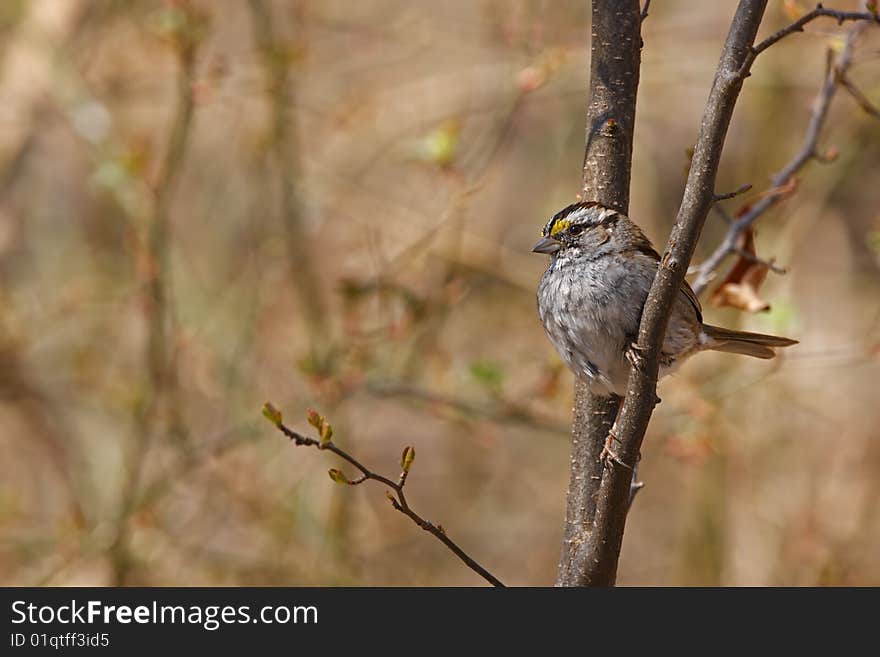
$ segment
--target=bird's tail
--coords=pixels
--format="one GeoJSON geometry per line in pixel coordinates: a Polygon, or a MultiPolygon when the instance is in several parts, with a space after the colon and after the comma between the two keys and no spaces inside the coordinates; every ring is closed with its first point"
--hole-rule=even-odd
{"type": "Polygon", "coordinates": [[[769,359],[775,356],[774,348],[785,347],[797,344],[797,340],[776,336],[728,329],[704,324],[702,328],[705,339],[705,348],[711,350],[746,355],[758,358],[769,359]]]}

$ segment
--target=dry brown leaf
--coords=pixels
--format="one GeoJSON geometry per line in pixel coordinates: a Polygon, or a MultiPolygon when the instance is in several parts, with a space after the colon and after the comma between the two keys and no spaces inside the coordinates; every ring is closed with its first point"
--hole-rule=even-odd
{"type": "Polygon", "coordinates": [[[711,296],[710,301],[712,305],[721,307],[725,306],[737,308],[752,313],[770,310],[770,304],[761,298],[758,291],[765,279],[769,268],[768,264],[757,260],[754,242],[754,231],[750,228],[740,235],[738,242],[739,256],[728,274],[711,296]]]}
{"type": "Polygon", "coordinates": [[[754,313],[759,312],[768,311],[771,305],[759,297],[755,289],[748,285],[743,285],[730,283],[722,286],[713,294],[712,301],[713,305],[720,306],[728,306],[754,313]]]}

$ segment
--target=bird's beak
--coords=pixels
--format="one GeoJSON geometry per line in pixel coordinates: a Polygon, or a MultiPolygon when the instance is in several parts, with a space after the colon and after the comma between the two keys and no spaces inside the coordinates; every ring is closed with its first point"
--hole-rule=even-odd
{"type": "Polygon", "coordinates": [[[560,241],[551,237],[543,237],[535,244],[532,250],[533,252],[545,254],[555,254],[560,249],[562,245],[560,241]]]}

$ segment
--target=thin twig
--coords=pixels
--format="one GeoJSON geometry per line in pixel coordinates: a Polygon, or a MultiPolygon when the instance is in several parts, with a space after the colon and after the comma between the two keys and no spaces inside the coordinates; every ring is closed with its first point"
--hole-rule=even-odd
{"type": "Polygon", "coordinates": [[[426,520],[412,509],[406,499],[404,492],[408,471],[405,467],[396,482],[369,469],[351,455],[330,441],[324,442],[305,436],[291,429],[279,421],[275,426],[297,446],[311,446],[332,452],[357,469],[361,474],[360,478],[349,481],[349,485],[357,485],[368,480],[379,482],[391,489],[387,494],[394,508],[408,517],[417,525],[439,540],[472,570],[496,587],[504,587],[503,583],[466,553],[453,541],[448,536],[443,528],[426,520]]]}
{"type": "MultiPolygon", "coordinates": [[[[728,225],[733,223],[733,219],[729,213],[719,204],[714,204],[713,208],[715,211],[722,219],[728,225]]],[[[694,273],[689,271],[688,274],[694,273]]]]}
{"type": "Polygon", "coordinates": [[[631,508],[639,491],[645,487],[645,483],[643,481],[639,481],[638,476],[639,462],[637,461],[633,467],[633,474],[630,486],[630,493],[628,507],[631,508]]]}
{"type": "Polygon", "coordinates": [[[876,118],[880,118],[880,111],[848,77],[844,72],[840,72],[838,79],[839,84],[847,91],[861,108],[868,114],[876,118]]]}
{"type": "Polygon", "coordinates": [[[747,183],[742,185],[734,191],[727,193],[714,195],[713,199],[713,203],[716,203],[734,198],[751,190],[753,186],[749,183],[747,183]]]}
{"type": "Polygon", "coordinates": [[[649,8],[652,0],[645,0],[642,8],[640,14],[640,21],[644,21],[648,16],[649,8]]]}
{"type": "Polygon", "coordinates": [[[843,49],[836,63],[829,66],[822,86],[817,96],[802,146],[792,159],[778,172],[772,177],[770,189],[744,213],[731,223],[722,242],[708,258],[695,269],[697,276],[692,285],[694,292],[699,296],[714,278],[717,270],[725,259],[736,252],[736,248],[740,235],[760,216],[788,195],[790,191],[788,184],[793,176],[797,173],[811,160],[823,161],[829,159],[822,157],[817,148],[820,133],[828,115],[831,102],[839,85],[839,81],[851,64],[854,42],[867,23],[861,23],[850,30],[843,49]]]}
{"type": "Polygon", "coordinates": [[[777,274],[786,274],[788,270],[784,267],[777,265],[772,261],[763,259],[750,252],[740,248],[734,249],[734,253],[752,262],[763,266],[777,274]]]}
{"type": "Polygon", "coordinates": [[[830,17],[837,20],[838,26],[848,21],[863,21],[880,23],[878,16],[869,12],[852,12],[827,9],[820,2],[815,8],[794,22],[763,40],[753,48],[754,55],[759,54],[787,36],[797,32],[802,32],[805,25],[820,17],[830,17]]]}
{"type": "Polygon", "coordinates": [[[820,17],[829,17],[837,20],[838,26],[848,21],[858,21],[880,23],[878,15],[868,12],[852,12],[827,9],[820,2],[814,9],[806,13],[802,17],[776,32],[751,48],[737,73],[737,77],[744,78],[749,76],[751,67],[758,55],[786,37],[799,32],[803,32],[805,25],[820,17]]]}

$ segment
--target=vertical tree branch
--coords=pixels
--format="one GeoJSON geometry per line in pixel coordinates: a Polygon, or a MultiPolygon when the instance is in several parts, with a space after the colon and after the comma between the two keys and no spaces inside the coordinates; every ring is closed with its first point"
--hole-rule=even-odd
{"type": "Polygon", "coordinates": [[[285,238],[291,265],[291,279],[303,310],[298,314],[304,319],[309,336],[312,360],[319,359],[318,345],[326,341],[327,334],[325,305],[305,224],[304,209],[300,188],[301,170],[299,158],[299,144],[294,115],[295,89],[290,85],[291,66],[296,55],[302,52],[302,44],[296,44],[296,51],[277,37],[275,25],[276,17],[272,16],[270,6],[263,0],[249,0],[254,40],[262,59],[267,78],[272,108],[271,131],[271,147],[280,189],[285,238]]]}
{"type": "Polygon", "coordinates": [[[182,8],[186,20],[174,35],[173,44],[176,49],[179,69],[176,80],[176,106],[166,149],[155,187],[154,207],[146,238],[146,252],[149,268],[143,286],[144,310],[148,333],[144,357],[148,377],[147,390],[135,416],[135,445],[128,459],[128,475],[122,492],[114,543],[111,549],[114,585],[121,586],[127,583],[130,565],[128,520],[137,503],[144,463],[155,434],[163,419],[168,419],[168,434],[179,439],[185,438],[178,389],[178,374],[173,345],[174,315],[171,301],[170,242],[170,206],[189,145],[195,107],[193,85],[202,18],[194,13],[188,4],[182,8]]]}
{"type": "Polygon", "coordinates": [[[575,400],[573,412],[572,442],[570,460],[570,471],[562,551],[556,582],[556,586],[585,586],[586,556],[585,546],[595,512],[597,495],[602,473],[601,450],[615,420],[621,401],[618,396],[601,397],[590,394],[583,380],[579,378],[575,381],[575,400]]]}
{"type": "MultiPolygon", "coordinates": [[[[636,351],[638,357],[630,372],[626,397],[617,423],[618,454],[625,463],[635,463],[639,457],[642,440],[657,400],[656,391],[660,351],[673,301],[678,293],[706,217],[713,202],[715,179],[726,134],[742,84],[755,55],[753,44],[768,0],[741,0],[736,11],[705,110],[682,202],[666,249],[643,311],[636,351]]],[[[591,585],[613,585],[616,579],[616,571],[628,507],[632,470],[612,465],[602,471],[593,523],[586,545],[584,582],[591,585]]]]}
{"type": "MultiPolygon", "coordinates": [[[[583,179],[583,197],[627,213],[628,207],[636,100],[640,67],[640,27],[643,15],[638,0],[592,0],[591,53],[589,91],[590,99],[587,109],[587,127],[583,179]]],[[[570,474],[562,552],[556,582],[558,586],[577,586],[588,584],[585,546],[591,529],[602,472],[600,453],[618,411],[620,399],[616,397],[605,398],[592,396],[582,380],[575,383],[570,474]]]]}

